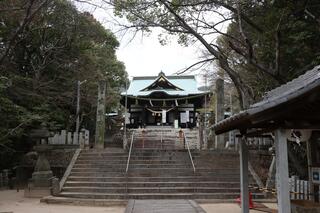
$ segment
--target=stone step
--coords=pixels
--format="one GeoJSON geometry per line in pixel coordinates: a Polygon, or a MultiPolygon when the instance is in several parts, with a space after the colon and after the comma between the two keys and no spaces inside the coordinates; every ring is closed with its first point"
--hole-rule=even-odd
{"type": "Polygon", "coordinates": [[[152,144],[136,144],[132,147],[135,149],[154,149],[156,148],[160,150],[162,149],[169,150],[169,149],[174,150],[177,148],[185,149],[183,148],[185,147],[178,145],[172,144],[168,145],[152,144]]]}
{"type": "MultiPolygon", "coordinates": [[[[163,140],[162,147],[158,137],[151,141],[149,137],[148,140],[136,140],[134,145],[138,147],[145,145],[143,148],[135,148],[132,150],[128,173],[125,172],[129,153],[126,151],[113,149],[112,151],[102,150],[87,150],[81,153],[74,166],[62,189],[61,196],[70,198],[83,199],[176,199],[233,199],[239,195],[240,188],[239,159],[239,154],[231,151],[209,151],[201,152],[197,150],[191,150],[192,157],[196,167],[196,173],[194,173],[192,167],[188,150],[182,149],[176,149],[182,145],[179,141],[163,140]]],[[[251,176],[249,182],[254,183],[251,176]]]]}
{"type": "MultiPolygon", "coordinates": [[[[176,159],[172,160],[163,160],[159,159],[147,160],[140,160],[130,159],[130,165],[139,164],[145,164],[149,165],[156,164],[170,165],[175,164],[190,164],[190,159],[184,159],[186,160],[180,159],[181,160],[176,159]]],[[[113,165],[123,164],[127,165],[127,160],[129,159],[123,159],[121,160],[112,160],[108,161],[100,160],[79,160],[74,164],[77,165],[88,165],[92,166],[93,165],[106,165],[104,166],[113,165]]]]}
{"type": "MultiPolygon", "coordinates": [[[[160,135],[167,136],[165,135],[171,136],[175,136],[179,137],[179,133],[178,131],[174,132],[166,131],[148,131],[150,132],[139,133],[134,135],[134,139],[136,137],[141,137],[145,136],[149,137],[156,136],[162,136],[160,135]]],[[[184,134],[187,136],[191,136],[198,135],[198,131],[194,131],[196,132],[190,132],[184,134]]]]}
{"type": "MultiPolygon", "coordinates": [[[[134,173],[149,173],[151,174],[156,173],[175,174],[186,173],[186,175],[190,175],[192,176],[194,175],[192,167],[190,163],[188,166],[184,165],[183,166],[185,167],[170,167],[172,168],[164,167],[166,168],[161,167],[157,168],[152,166],[153,167],[135,167],[138,165],[130,165],[129,168],[129,175],[133,174],[134,173]]],[[[77,168],[73,168],[70,172],[97,173],[112,172],[122,171],[126,168],[125,166],[123,167],[99,167],[77,168]]],[[[196,171],[196,175],[240,175],[239,171],[235,171],[234,169],[215,169],[215,170],[203,168],[197,168],[196,171]]]]}
{"type": "Polygon", "coordinates": [[[128,152],[124,150],[123,152],[110,152],[98,151],[94,150],[90,151],[89,150],[85,151],[81,151],[80,155],[84,156],[89,155],[102,156],[106,155],[111,156],[118,156],[127,155],[128,153],[128,152]]]}
{"type": "MultiPolygon", "coordinates": [[[[143,141],[151,143],[161,143],[161,135],[154,135],[152,136],[138,137],[134,138],[134,143],[138,142],[143,141]]],[[[183,143],[184,139],[179,137],[178,135],[176,136],[171,136],[167,135],[169,136],[163,136],[162,142],[168,142],[179,143],[183,143]]],[[[197,135],[194,135],[186,137],[187,140],[186,141],[190,143],[199,141],[198,140],[198,136],[197,135]]]]}
{"type": "Polygon", "coordinates": [[[80,158],[92,157],[105,158],[105,157],[112,158],[117,158],[128,157],[128,153],[123,153],[115,155],[110,155],[107,153],[96,154],[94,153],[89,153],[83,154],[81,153],[79,157],[80,158]]]}
{"type": "Polygon", "coordinates": [[[120,181],[114,182],[99,182],[77,181],[67,181],[64,186],[67,187],[73,187],[77,186],[77,187],[81,186],[86,187],[124,187],[122,186],[126,185],[129,187],[194,187],[196,183],[197,188],[198,187],[226,187],[237,188],[241,187],[239,182],[229,182],[207,181],[180,182],[179,181],[167,182],[118,182],[120,181]]]}
{"type": "MultiPolygon", "coordinates": [[[[179,159],[174,159],[168,160],[170,159],[164,160],[158,159],[146,160],[142,160],[130,159],[130,165],[141,164],[149,165],[158,164],[166,165],[183,164],[189,164],[191,163],[190,158],[186,158],[188,159],[183,159],[177,160],[179,159]]],[[[202,162],[196,161],[194,160],[195,167],[198,168],[205,168],[218,169],[220,168],[235,169],[239,170],[240,165],[238,163],[236,164],[233,163],[228,161],[224,162],[225,161],[219,162],[214,162],[203,164],[202,162]]],[[[79,160],[74,164],[77,165],[90,165],[90,166],[94,165],[103,166],[127,164],[127,159],[123,159],[121,160],[112,160],[108,161],[100,160],[79,160]]]]}
{"type": "Polygon", "coordinates": [[[48,196],[40,199],[41,204],[42,203],[53,204],[65,205],[90,206],[98,206],[113,207],[117,207],[121,206],[125,207],[127,204],[127,200],[123,199],[98,199],[80,198],[64,197],[52,196],[48,196]]]}
{"type": "MultiPolygon", "coordinates": [[[[136,155],[132,155],[130,158],[130,160],[161,160],[159,159],[166,160],[185,160],[189,159],[190,160],[189,156],[185,156],[180,158],[181,157],[175,156],[166,156],[168,157],[162,156],[157,156],[153,155],[147,156],[149,155],[142,156],[136,155]]],[[[128,156],[118,157],[93,157],[95,156],[90,157],[86,157],[80,156],[78,159],[79,161],[84,160],[89,160],[104,161],[121,160],[127,160],[128,158],[128,156]]],[[[193,158],[195,158],[194,156],[193,158]]]]}
{"type": "MultiPolygon", "coordinates": [[[[150,162],[151,163],[168,163],[183,162],[187,163],[190,162],[190,157],[179,158],[175,157],[170,157],[164,158],[158,157],[156,158],[144,157],[145,159],[138,157],[132,156],[130,159],[130,163],[146,163],[150,162]]],[[[91,157],[93,158],[85,158],[87,159],[80,158],[75,162],[78,163],[93,163],[110,164],[123,163],[123,162],[127,163],[128,158],[114,159],[110,159],[110,160],[102,158],[95,158],[91,157]]],[[[239,163],[232,160],[226,159],[218,161],[211,161],[203,162],[198,160],[197,158],[193,157],[194,164],[195,163],[201,165],[219,165],[223,166],[227,164],[234,165],[235,167],[239,167],[239,163]]]]}
{"type": "MultiPolygon", "coordinates": [[[[130,159],[130,161],[138,160],[147,161],[157,160],[172,161],[182,161],[186,162],[190,161],[190,160],[189,156],[182,157],[180,158],[177,156],[159,157],[161,156],[131,156],[130,159]]],[[[98,162],[99,161],[103,162],[114,161],[127,161],[128,159],[127,155],[126,157],[119,158],[121,157],[113,158],[106,158],[108,157],[103,158],[95,157],[97,158],[92,157],[88,158],[85,158],[79,157],[77,161],[81,162],[82,161],[94,161],[98,162]]],[[[197,158],[193,157],[193,160],[196,161],[196,159],[197,158]]]]}
{"type": "MultiPolygon", "coordinates": [[[[160,164],[129,164],[129,168],[189,168],[191,167],[191,163],[189,161],[188,165],[187,163],[181,164],[182,163],[160,164]]],[[[93,163],[91,164],[75,164],[73,168],[74,169],[81,169],[79,168],[88,169],[96,168],[99,169],[104,169],[109,168],[107,169],[119,168],[123,168],[127,166],[126,162],[125,164],[101,164],[93,163]]]]}
{"type": "Polygon", "coordinates": [[[240,176],[236,177],[235,176],[227,177],[211,177],[195,176],[165,177],[145,177],[129,176],[128,178],[124,176],[113,177],[107,176],[78,176],[72,175],[68,177],[67,181],[77,181],[98,182],[127,182],[125,181],[132,182],[193,182],[208,181],[235,182],[239,182],[240,184],[240,176]]]}
{"type": "MultiPolygon", "coordinates": [[[[190,162],[190,159],[186,160],[163,160],[159,159],[153,160],[138,160],[130,159],[130,163],[131,165],[136,164],[144,164],[148,165],[157,164],[167,164],[165,165],[186,163],[190,162]]],[[[124,160],[113,160],[109,161],[99,160],[77,160],[75,164],[76,165],[110,165],[127,164],[127,159],[122,159],[124,160]]]]}
{"type": "Polygon", "coordinates": [[[100,149],[96,149],[92,148],[94,149],[85,149],[81,150],[81,153],[94,153],[92,152],[99,153],[122,153],[127,152],[121,148],[116,148],[100,149]]]}
{"type": "Polygon", "coordinates": [[[93,193],[106,193],[104,192],[111,193],[157,193],[228,193],[232,192],[236,193],[241,191],[239,187],[235,188],[227,187],[228,188],[214,187],[127,187],[129,188],[123,187],[85,187],[81,186],[79,187],[63,187],[62,192],[72,192],[93,193]]]}
{"type": "Polygon", "coordinates": [[[234,199],[238,197],[239,197],[239,193],[171,193],[173,194],[165,193],[145,193],[137,194],[139,193],[131,194],[125,194],[121,193],[117,194],[111,193],[92,193],[70,192],[62,192],[58,195],[61,196],[77,198],[98,199],[234,199]]]}
{"type": "MultiPolygon", "coordinates": [[[[182,176],[186,176],[190,175],[192,178],[193,172],[192,168],[188,171],[181,172],[177,171],[177,172],[166,173],[163,171],[158,171],[154,172],[150,171],[142,171],[144,172],[138,171],[129,171],[128,174],[129,177],[158,177],[156,176],[163,177],[171,177],[182,176]]],[[[125,170],[124,168],[123,172],[112,172],[114,171],[106,172],[87,172],[89,171],[83,172],[77,172],[71,171],[71,175],[73,176],[77,176],[98,177],[118,177],[125,176],[125,170]]],[[[239,174],[232,174],[206,173],[198,174],[198,175],[210,177],[222,178],[226,178],[235,177],[233,176],[239,177],[239,174]]]]}
{"type": "MultiPolygon", "coordinates": [[[[171,153],[175,154],[184,153],[188,153],[188,150],[183,150],[179,149],[173,150],[166,150],[150,149],[145,150],[143,149],[134,149],[133,152],[141,152],[142,154],[149,153],[171,153]]],[[[200,155],[199,151],[198,150],[194,150],[193,152],[192,150],[192,154],[195,154],[200,155]]]]}

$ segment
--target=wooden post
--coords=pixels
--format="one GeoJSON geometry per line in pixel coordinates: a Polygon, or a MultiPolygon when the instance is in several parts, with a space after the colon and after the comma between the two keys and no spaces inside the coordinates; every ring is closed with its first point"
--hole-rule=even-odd
{"type": "Polygon", "coordinates": [[[314,188],[312,178],[312,166],[311,149],[311,140],[309,140],[306,142],[307,148],[307,158],[308,170],[308,174],[309,188],[308,190],[311,195],[309,197],[310,200],[314,201],[313,190],[314,188]]]}
{"type": "Polygon", "coordinates": [[[104,148],[105,130],[105,114],[106,88],[106,82],[102,80],[103,81],[99,81],[98,86],[98,98],[97,105],[96,124],[96,128],[95,143],[95,147],[99,149],[103,149],[104,148]]]}
{"type": "Polygon", "coordinates": [[[249,213],[249,198],[248,179],[249,181],[248,174],[248,149],[246,144],[246,140],[243,138],[237,138],[238,141],[239,139],[240,151],[239,149],[240,157],[240,170],[241,198],[241,213],[249,213]]]}
{"type": "Polygon", "coordinates": [[[278,212],[281,213],[290,213],[291,211],[290,195],[289,188],[288,164],[288,157],[287,142],[286,133],[284,129],[277,129],[275,132],[275,140],[276,162],[276,182],[277,188],[278,208],[278,212]]]}
{"type": "MultiPolygon", "coordinates": [[[[218,78],[216,81],[216,110],[216,114],[215,121],[216,123],[224,119],[224,81],[222,78],[218,78]]],[[[224,140],[224,135],[222,134],[220,135],[216,135],[215,138],[215,148],[218,149],[222,149],[225,147],[224,140]]]]}

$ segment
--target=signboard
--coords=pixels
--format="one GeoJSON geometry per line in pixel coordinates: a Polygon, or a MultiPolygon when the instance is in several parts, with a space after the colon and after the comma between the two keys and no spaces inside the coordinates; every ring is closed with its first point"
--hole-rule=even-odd
{"type": "Polygon", "coordinates": [[[178,120],[174,120],[174,128],[177,129],[179,128],[179,125],[178,120]]]}
{"type": "Polygon", "coordinates": [[[184,112],[180,113],[180,121],[181,123],[185,123],[189,122],[189,111],[184,112]]]}
{"type": "Polygon", "coordinates": [[[320,184],[320,168],[318,167],[312,167],[312,182],[315,184],[320,184]]]}
{"type": "Polygon", "coordinates": [[[189,121],[189,117],[190,117],[188,109],[185,113],[186,113],[186,118],[188,123],[189,121]]]}

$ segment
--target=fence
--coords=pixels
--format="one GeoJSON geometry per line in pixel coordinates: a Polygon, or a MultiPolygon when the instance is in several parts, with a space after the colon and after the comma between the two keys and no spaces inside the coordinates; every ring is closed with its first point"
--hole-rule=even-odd
{"type": "Polygon", "coordinates": [[[73,132],[68,132],[65,130],[61,130],[61,132],[60,133],[56,133],[53,137],[49,137],[48,140],[43,139],[41,140],[41,144],[58,145],[81,145],[81,144],[85,145],[89,145],[89,130],[82,129],[79,133],[79,135],[77,132],[71,133],[73,132]]]}
{"type": "Polygon", "coordinates": [[[291,192],[290,195],[291,199],[296,200],[311,200],[311,196],[310,189],[309,181],[301,180],[300,181],[298,176],[293,176],[289,178],[290,192],[291,192]]]}
{"type": "Polygon", "coordinates": [[[9,184],[9,170],[3,170],[1,171],[0,172],[0,189],[3,188],[7,188],[9,184]]]}

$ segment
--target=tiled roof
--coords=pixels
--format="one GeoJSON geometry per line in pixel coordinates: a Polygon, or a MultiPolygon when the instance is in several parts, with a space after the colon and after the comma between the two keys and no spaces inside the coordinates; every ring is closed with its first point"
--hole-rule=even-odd
{"type": "Polygon", "coordinates": [[[299,97],[316,88],[320,87],[320,66],[316,66],[316,67],[295,79],[285,84],[270,91],[264,96],[263,100],[252,105],[248,109],[230,117],[221,121],[214,126],[215,131],[220,133],[234,129],[239,129],[242,127],[237,124],[242,125],[244,122],[249,121],[252,116],[280,105],[284,103],[299,97]]]}
{"type": "MultiPolygon", "coordinates": [[[[127,94],[129,96],[147,96],[155,92],[162,92],[167,94],[171,96],[180,96],[195,95],[204,93],[204,91],[202,91],[198,90],[196,81],[195,76],[191,75],[187,75],[181,76],[174,75],[170,76],[165,76],[172,84],[181,89],[182,90],[173,90],[159,89],[148,91],[141,91],[151,85],[160,76],[133,77],[133,78],[128,89],[127,94]]],[[[122,95],[126,95],[126,92],[123,92],[122,95]]]]}

